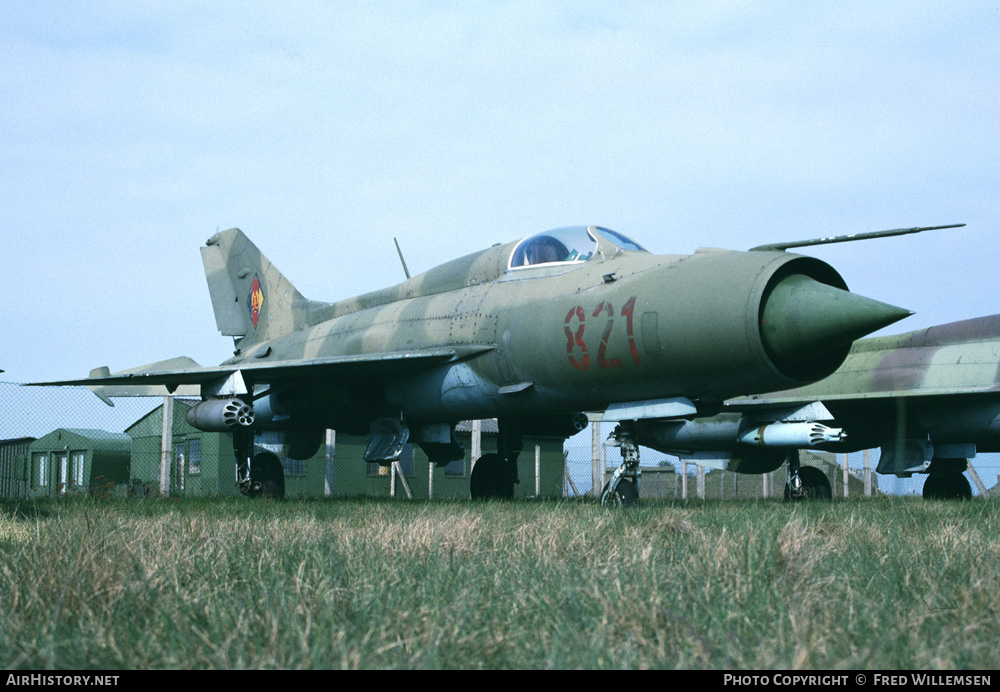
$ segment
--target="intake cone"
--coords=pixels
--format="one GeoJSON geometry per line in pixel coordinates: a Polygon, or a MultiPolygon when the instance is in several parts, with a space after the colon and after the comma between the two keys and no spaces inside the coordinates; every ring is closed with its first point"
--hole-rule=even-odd
{"type": "Polygon", "coordinates": [[[843,361],[853,341],[910,315],[910,311],[871,299],[822,283],[802,274],[792,274],[780,280],[771,290],[766,299],[760,314],[761,337],[768,354],[777,367],[790,376],[805,380],[811,379],[819,364],[827,368],[833,360],[843,361]]]}

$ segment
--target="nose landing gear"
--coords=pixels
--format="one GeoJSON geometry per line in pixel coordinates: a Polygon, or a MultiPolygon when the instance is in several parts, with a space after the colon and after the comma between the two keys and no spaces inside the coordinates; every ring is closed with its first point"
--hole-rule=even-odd
{"type": "Polygon", "coordinates": [[[788,479],[785,486],[784,499],[793,501],[806,500],[828,500],[832,498],[832,488],[828,478],[819,468],[812,466],[800,466],[798,451],[794,449],[788,452],[788,479]]]}
{"type": "Polygon", "coordinates": [[[641,482],[641,471],[639,467],[639,448],[631,431],[619,424],[609,439],[613,440],[610,445],[619,447],[622,458],[622,463],[614,472],[611,479],[602,490],[600,502],[602,506],[621,507],[627,507],[637,504],[639,500],[639,490],[641,482]]]}
{"type": "Polygon", "coordinates": [[[236,485],[242,494],[251,498],[261,497],[273,499],[279,499],[285,497],[284,470],[278,457],[274,453],[265,451],[255,454],[254,435],[252,427],[233,431],[233,443],[236,460],[236,485]]]}

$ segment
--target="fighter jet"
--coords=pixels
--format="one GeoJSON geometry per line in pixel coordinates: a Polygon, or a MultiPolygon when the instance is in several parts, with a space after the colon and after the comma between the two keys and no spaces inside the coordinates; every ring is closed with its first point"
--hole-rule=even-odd
{"type": "MultiPolygon", "coordinates": [[[[197,393],[203,400],[188,413],[188,421],[200,430],[233,432],[237,486],[247,495],[278,493],[283,485],[277,456],[255,452],[255,430],[281,430],[288,456],[304,460],[316,452],[326,428],[371,435],[364,458],[387,465],[397,458],[408,441],[416,442],[435,464],[445,464],[465,455],[453,432],[457,420],[497,417],[500,429],[498,452],[477,459],[470,481],[473,497],[511,497],[523,432],[568,436],[586,424],[583,411],[604,410],[621,421],[690,417],[717,411],[728,398],[801,386],[830,375],[843,362],[853,341],[911,314],[906,310],[850,293],[841,275],[821,260],[786,252],[793,244],[764,245],[751,251],[700,249],[692,255],[653,255],[624,235],[600,226],[575,226],[546,231],[452,260],[392,287],[332,303],[306,299],[238,228],[213,235],[201,250],[218,330],[234,339],[234,355],[219,366],[203,367],[184,357],[112,374],[107,367],[95,369],[87,379],[45,383],[87,385],[106,401],[113,396],[197,393]]],[[[614,497],[633,492],[638,459],[634,439],[623,431],[624,458],[614,497]]]]}
{"type": "Polygon", "coordinates": [[[881,447],[877,473],[908,477],[915,473],[928,473],[923,492],[925,498],[970,498],[971,488],[963,473],[977,452],[1000,452],[1000,314],[926,328],[899,335],[863,339],[855,343],[843,365],[830,376],[813,384],[780,392],[730,399],[717,416],[681,421],[640,421],[632,431],[640,444],[709,466],[744,473],[767,473],[780,467],[789,456],[789,479],[785,496],[830,497],[829,481],[817,468],[796,465],[798,448],[845,452],[881,447]],[[798,474],[800,483],[793,488],[794,476],[798,474]]]}

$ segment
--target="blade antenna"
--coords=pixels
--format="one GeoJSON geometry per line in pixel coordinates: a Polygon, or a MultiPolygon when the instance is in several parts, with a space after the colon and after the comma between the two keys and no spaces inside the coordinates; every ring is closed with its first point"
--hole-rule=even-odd
{"type": "Polygon", "coordinates": [[[394,241],[404,272],[406,279],[410,279],[411,277],[397,239],[394,236],[394,241]]]}

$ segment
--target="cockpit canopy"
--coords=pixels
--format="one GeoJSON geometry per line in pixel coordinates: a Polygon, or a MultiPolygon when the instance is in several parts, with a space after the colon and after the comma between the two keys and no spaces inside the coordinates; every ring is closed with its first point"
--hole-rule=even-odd
{"type": "Polygon", "coordinates": [[[595,226],[576,226],[556,229],[537,234],[524,239],[515,248],[511,255],[509,269],[515,269],[543,265],[583,263],[592,258],[598,247],[598,236],[626,250],[644,250],[640,246],[624,236],[608,229],[595,226]]]}

